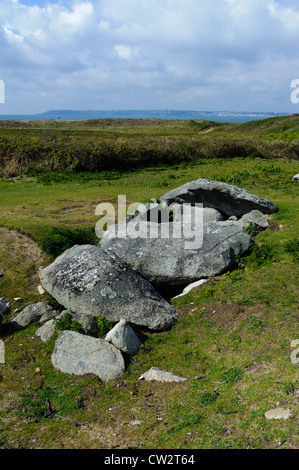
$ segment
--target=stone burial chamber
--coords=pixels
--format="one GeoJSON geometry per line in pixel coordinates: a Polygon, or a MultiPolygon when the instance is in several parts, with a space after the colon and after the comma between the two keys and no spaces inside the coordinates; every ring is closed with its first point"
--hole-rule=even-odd
{"type": "MultiPolygon", "coordinates": [[[[98,246],[90,245],[77,245],[67,250],[49,265],[40,271],[41,286],[62,306],[87,326],[84,333],[60,332],[52,357],[53,366],[60,370],[73,374],[95,373],[104,381],[123,375],[125,368],[123,356],[136,354],[141,344],[137,329],[161,331],[171,328],[178,321],[178,314],[164,294],[169,288],[189,292],[188,285],[195,286],[214,276],[225,273],[234,266],[236,259],[246,254],[253,242],[244,229],[252,222],[261,230],[267,229],[269,216],[278,211],[278,207],[270,201],[251,194],[244,189],[216,181],[201,178],[170,191],[161,197],[161,203],[143,205],[139,214],[128,217],[124,223],[110,227],[104,234],[98,246]],[[94,338],[91,334],[94,320],[104,317],[115,324],[104,339],[94,338]],[[171,204],[175,204],[177,209],[169,220],[171,204]],[[191,206],[188,218],[184,216],[185,205],[191,206]]],[[[50,318],[50,331],[53,335],[53,319],[50,318]]]]}

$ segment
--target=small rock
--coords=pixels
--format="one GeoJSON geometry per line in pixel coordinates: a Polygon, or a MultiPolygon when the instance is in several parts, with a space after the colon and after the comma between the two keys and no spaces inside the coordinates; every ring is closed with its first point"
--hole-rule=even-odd
{"type": "Polygon", "coordinates": [[[4,271],[0,270],[0,278],[4,276],[4,271]]]}
{"type": "Polygon", "coordinates": [[[25,328],[31,324],[37,321],[43,322],[47,321],[55,316],[57,312],[48,304],[45,302],[40,302],[35,304],[30,304],[13,319],[12,323],[16,328],[20,329],[25,328]]]}
{"type": "MultiPolygon", "coordinates": [[[[39,336],[42,342],[46,342],[47,341],[53,337],[55,333],[55,325],[54,318],[53,318],[49,320],[39,328],[36,331],[36,336],[39,336]]],[[[55,318],[60,319],[64,317],[66,313],[66,311],[64,311],[55,318]]]]}
{"type": "Polygon", "coordinates": [[[299,174],[298,174],[294,176],[293,179],[294,180],[299,180],[299,174]]]}
{"type": "Polygon", "coordinates": [[[45,342],[52,338],[55,332],[55,326],[53,318],[37,329],[35,334],[40,337],[41,341],[44,342],[45,342]]]}
{"type": "Polygon", "coordinates": [[[4,297],[2,298],[0,298],[0,314],[4,314],[8,313],[9,309],[9,304],[5,301],[4,297]]]}
{"type": "Polygon", "coordinates": [[[127,321],[123,319],[113,327],[108,333],[105,338],[105,340],[112,343],[112,344],[123,352],[131,356],[137,353],[141,344],[141,343],[134,331],[127,321]]]}
{"type": "Polygon", "coordinates": [[[42,295],[46,292],[45,291],[41,285],[40,284],[37,288],[38,291],[40,295],[42,295]]]}
{"type": "Polygon", "coordinates": [[[155,381],[164,382],[180,382],[185,381],[188,379],[177,376],[170,372],[163,371],[162,369],[156,367],[152,367],[152,368],[140,377],[139,380],[155,381]]]}
{"type": "Polygon", "coordinates": [[[230,216],[228,220],[235,221],[239,220],[238,219],[238,217],[234,215],[232,216],[230,216]]]}
{"type": "Polygon", "coordinates": [[[137,420],[133,421],[132,420],[130,424],[133,426],[139,426],[143,423],[141,421],[137,420]]]}
{"type": "Polygon", "coordinates": [[[243,215],[241,219],[237,221],[237,224],[241,226],[242,228],[247,226],[251,223],[250,222],[256,225],[261,228],[266,229],[269,225],[269,223],[267,219],[264,214],[257,210],[254,210],[249,213],[243,215]]]}
{"type": "Polygon", "coordinates": [[[207,282],[209,280],[205,279],[201,279],[201,280],[195,282],[191,284],[190,284],[185,288],[184,289],[182,293],[174,297],[173,298],[172,300],[180,297],[185,295],[195,288],[207,282]]]}
{"type": "Polygon", "coordinates": [[[271,419],[281,420],[281,419],[285,420],[289,419],[292,415],[289,409],[276,408],[271,410],[270,410],[265,413],[265,416],[267,420],[273,420],[271,419]]]}
{"type": "Polygon", "coordinates": [[[77,375],[82,375],[90,373],[96,375],[105,382],[114,379],[123,375],[125,370],[125,365],[123,357],[120,351],[111,344],[104,340],[88,336],[72,331],[65,330],[59,333],[51,359],[53,364],[54,368],[66,373],[77,375]]]}

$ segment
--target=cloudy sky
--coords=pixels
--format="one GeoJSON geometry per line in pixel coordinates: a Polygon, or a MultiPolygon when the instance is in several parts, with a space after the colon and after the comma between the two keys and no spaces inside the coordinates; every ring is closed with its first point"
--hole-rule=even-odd
{"type": "Polygon", "coordinates": [[[169,109],[292,112],[299,112],[299,105],[291,102],[291,81],[299,77],[299,0],[67,0],[0,0],[0,79],[5,85],[5,103],[0,103],[0,114],[27,114],[43,112],[49,109],[169,109]]]}

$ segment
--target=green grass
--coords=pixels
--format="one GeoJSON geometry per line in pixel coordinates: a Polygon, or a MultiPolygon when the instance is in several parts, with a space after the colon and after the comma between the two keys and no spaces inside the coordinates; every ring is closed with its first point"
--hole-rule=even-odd
{"type": "MultiPolygon", "coordinates": [[[[3,178],[0,182],[0,270],[4,269],[4,276],[0,278],[0,297],[5,296],[11,303],[11,313],[4,318],[4,327],[0,334],[5,344],[5,364],[0,364],[0,448],[39,448],[242,449],[298,448],[298,365],[291,362],[291,342],[298,337],[298,183],[291,178],[299,171],[296,158],[222,158],[197,159],[170,165],[162,164],[132,171],[80,174],[68,169],[64,172],[11,179],[3,178]],[[143,332],[145,340],[138,354],[128,361],[124,377],[104,384],[94,376],[79,377],[61,373],[53,368],[51,361],[55,338],[43,344],[35,334],[37,323],[22,331],[12,332],[9,323],[15,309],[22,309],[30,302],[50,299],[37,293],[39,266],[49,264],[52,258],[39,248],[50,229],[68,236],[67,243],[74,243],[73,235],[82,229],[92,233],[98,218],[95,214],[96,205],[102,202],[111,202],[117,210],[117,195],[125,194],[128,202],[147,202],[182,184],[200,177],[230,182],[277,203],[280,211],[272,216],[269,230],[251,233],[255,243],[250,254],[219,279],[214,279],[172,302],[179,315],[179,320],[171,330],[159,333],[143,332]],[[153,365],[187,378],[185,382],[172,384],[138,381],[139,377],[153,365]],[[287,421],[267,421],[264,413],[278,405],[291,410],[293,416],[287,421]],[[46,416],[48,399],[59,418],[46,416]]],[[[206,123],[194,123],[126,122],[108,121],[80,124],[82,133],[121,133],[133,142],[138,128],[147,127],[143,132],[171,133],[176,140],[176,132],[201,132],[209,128],[206,123]]],[[[241,125],[242,132],[254,139],[254,133],[267,133],[278,121],[241,125]]],[[[221,125],[202,138],[211,139],[214,132],[237,132],[238,125],[221,125]]],[[[41,122],[39,131],[49,136],[60,129],[54,121],[49,129],[41,122]]],[[[5,128],[7,134],[18,135],[19,129],[5,128]]],[[[69,124],[68,134],[79,132],[74,124],[69,124]]],[[[38,131],[31,122],[27,124],[33,136],[38,131]]],[[[61,325],[70,329],[75,325],[61,325]]]]}

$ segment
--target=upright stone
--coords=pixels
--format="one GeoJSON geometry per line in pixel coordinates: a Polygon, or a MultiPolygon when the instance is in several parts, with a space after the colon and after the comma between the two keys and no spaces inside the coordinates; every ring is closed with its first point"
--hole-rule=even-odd
{"type": "Polygon", "coordinates": [[[105,340],[112,343],[116,347],[125,353],[132,356],[136,354],[140,347],[141,343],[134,331],[126,320],[123,319],[113,327],[108,333],[105,338],[105,340]]]}

